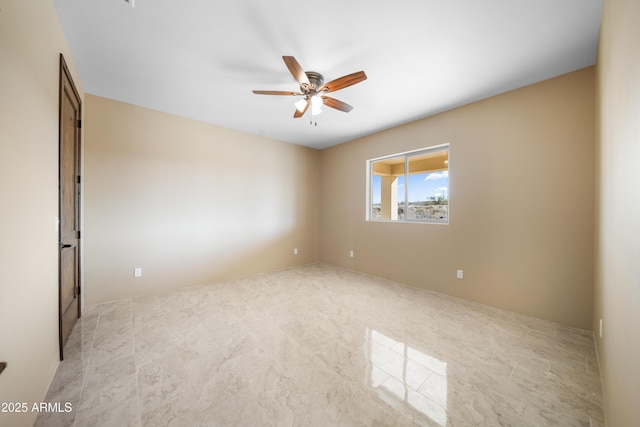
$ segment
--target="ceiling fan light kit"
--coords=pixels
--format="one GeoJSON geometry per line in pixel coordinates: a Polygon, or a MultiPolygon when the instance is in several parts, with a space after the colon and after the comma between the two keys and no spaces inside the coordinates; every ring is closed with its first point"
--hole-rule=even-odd
{"type": "Polygon", "coordinates": [[[311,115],[316,116],[322,113],[322,105],[345,112],[351,111],[353,107],[339,100],[325,95],[327,93],[336,91],[366,80],[366,74],[362,71],[356,72],[339,78],[325,84],[323,75],[314,71],[304,71],[296,59],[292,56],[282,56],[287,67],[300,86],[300,92],[254,90],[253,94],[270,95],[293,96],[304,96],[295,103],[296,109],[294,113],[294,118],[301,118],[311,106],[311,115]]]}

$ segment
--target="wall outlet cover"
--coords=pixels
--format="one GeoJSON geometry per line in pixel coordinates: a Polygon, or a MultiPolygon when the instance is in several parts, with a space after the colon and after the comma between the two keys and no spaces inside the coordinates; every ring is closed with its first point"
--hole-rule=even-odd
{"type": "Polygon", "coordinates": [[[603,336],[603,321],[601,318],[599,321],[599,337],[602,338],[603,336]]]}

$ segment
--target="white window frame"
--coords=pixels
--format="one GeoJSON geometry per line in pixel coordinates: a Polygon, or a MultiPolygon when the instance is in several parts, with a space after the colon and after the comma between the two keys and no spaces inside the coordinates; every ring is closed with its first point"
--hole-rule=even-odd
{"type": "Polygon", "coordinates": [[[408,183],[409,159],[414,156],[425,154],[431,152],[443,151],[446,147],[448,159],[447,166],[447,171],[451,170],[451,148],[449,143],[445,143],[439,145],[387,155],[367,160],[366,163],[366,205],[365,209],[366,215],[365,217],[366,221],[377,222],[406,223],[429,224],[437,224],[448,225],[450,222],[450,216],[451,212],[450,205],[450,181],[447,190],[447,220],[433,219],[407,219],[408,207],[409,202],[408,197],[409,188],[408,183]],[[404,218],[395,220],[391,219],[372,218],[373,200],[373,166],[376,161],[405,156],[405,176],[404,194],[405,208],[407,211],[404,218]]]}

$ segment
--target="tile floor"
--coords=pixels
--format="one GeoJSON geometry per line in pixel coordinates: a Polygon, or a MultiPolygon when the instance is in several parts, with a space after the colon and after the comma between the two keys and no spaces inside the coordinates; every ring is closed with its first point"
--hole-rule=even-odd
{"type": "Polygon", "coordinates": [[[333,426],[337,425],[424,426],[604,426],[599,373],[592,334],[418,289],[324,264],[314,264],[213,285],[193,287],[153,296],[136,298],[86,308],[66,347],[67,359],[61,363],[47,396],[48,401],[73,404],[72,413],[40,415],[36,426],[333,426]]]}

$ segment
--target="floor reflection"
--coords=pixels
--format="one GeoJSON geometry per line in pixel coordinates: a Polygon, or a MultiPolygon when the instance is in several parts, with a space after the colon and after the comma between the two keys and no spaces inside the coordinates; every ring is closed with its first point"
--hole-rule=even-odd
{"type": "Polygon", "coordinates": [[[392,407],[401,410],[406,410],[402,405],[408,405],[411,409],[424,415],[442,426],[447,426],[447,364],[438,359],[421,352],[403,343],[395,340],[375,330],[366,328],[366,345],[367,359],[370,364],[369,374],[370,386],[375,389],[379,397],[392,407]]]}

